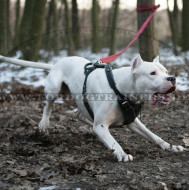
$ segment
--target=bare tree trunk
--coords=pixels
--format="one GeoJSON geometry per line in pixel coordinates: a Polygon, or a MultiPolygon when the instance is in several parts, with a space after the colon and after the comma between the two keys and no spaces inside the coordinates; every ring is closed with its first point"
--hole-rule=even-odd
{"type": "Polygon", "coordinates": [[[19,42],[19,38],[18,40],[19,36],[18,38],[19,30],[19,26],[20,12],[20,0],[17,0],[16,3],[16,12],[15,17],[16,19],[15,20],[14,35],[14,48],[17,49],[19,42]]]}
{"type": "Polygon", "coordinates": [[[189,1],[187,0],[183,0],[183,4],[182,19],[182,50],[184,51],[188,51],[189,49],[189,20],[188,22],[189,14],[189,1]]]}
{"type": "Polygon", "coordinates": [[[5,54],[7,50],[7,34],[6,19],[6,15],[7,17],[6,13],[7,9],[6,10],[7,3],[6,5],[6,0],[0,0],[0,54],[5,54]]]}
{"type": "Polygon", "coordinates": [[[181,16],[178,6],[178,0],[174,0],[174,6],[173,13],[173,17],[175,20],[175,24],[177,28],[178,33],[177,31],[178,38],[177,41],[178,46],[179,45],[181,45],[181,16]]]}
{"type": "Polygon", "coordinates": [[[62,1],[62,2],[58,10],[58,27],[60,27],[59,30],[60,28],[59,33],[59,49],[65,49],[65,43],[66,45],[65,38],[65,29],[64,22],[65,18],[64,17],[64,5],[63,0],[62,1]]]}
{"type": "Polygon", "coordinates": [[[115,33],[116,31],[117,23],[119,8],[119,0],[114,0],[113,2],[113,6],[112,6],[114,10],[113,14],[112,27],[111,32],[110,47],[110,52],[109,54],[111,55],[115,53],[115,47],[116,33],[115,33]]]}
{"type": "Polygon", "coordinates": [[[11,46],[11,41],[12,37],[10,27],[10,0],[6,0],[7,5],[6,3],[6,10],[7,8],[6,13],[6,24],[7,30],[6,28],[7,32],[7,50],[9,50],[10,52],[11,46]]]}
{"type": "Polygon", "coordinates": [[[79,34],[80,36],[79,24],[78,17],[79,19],[78,11],[77,0],[72,0],[72,33],[74,45],[75,49],[77,49],[80,47],[79,34]]]}
{"type": "Polygon", "coordinates": [[[46,35],[44,39],[46,41],[44,42],[45,46],[44,48],[48,50],[48,51],[53,50],[55,55],[58,55],[59,47],[58,36],[59,38],[58,26],[58,22],[57,7],[56,2],[55,0],[51,0],[49,3],[49,9],[46,21],[46,35]]]}
{"type": "Polygon", "coordinates": [[[45,28],[46,26],[45,31],[45,36],[43,40],[44,40],[44,49],[48,51],[50,51],[50,48],[51,44],[50,46],[51,42],[50,44],[51,38],[51,19],[52,13],[51,2],[52,1],[48,2],[48,10],[46,18],[46,21],[45,28]]]}
{"type": "Polygon", "coordinates": [[[29,40],[29,41],[26,42],[24,47],[28,47],[24,49],[26,50],[22,50],[23,54],[23,58],[27,60],[31,60],[35,61],[38,59],[38,55],[41,44],[43,29],[44,24],[43,23],[45,16],[45,10],[46,0],[38,0],[34,1],[33,9],[33,13],[31,13],[32,18],[31,22],[29,18],[29,20],[31,24],[28,26],[26,26],[26,29],[29,29],[28,35],[27,36],[29,40]]]}
{"type": "Polygon", "coordinates": [[[112,32],[111,31],[110,33],[112,24],[114,9],[113,4],[112,2],[112,5],[109,9],[107,15],[108,13],[107,22],[107,26],[106,24],[107,29],[103,34],[103,38],[106,38],[104,39],[105,43],[106,44],[108,45],[106,46],[110,48],[111,40],[111,36],[112,32]]]}
{"type": "Polygon", "coordinates": [[[177,47],[179,44],[180,33],[179,28],[180,28],[179,25],[179,12],[177,2],[177,0],[174,0],[174,8],[173,12],[170,11],[169,4],[169,0],[167,0],[167,9],[169,20],[172,36],[173,48],[175,55],[177,55],[178,54],[177,47]]]}
{"type": "Polygon", "coordinates": [[[67,0],[63,0],[64,5],[65,9],[65,36],[67,40],[68,46],[68,53],[69,57],[71,54],[72,56],[74,52],[73,48],[74,50],[73,46],[73,42],[71,32],[70,26],[69,11],[67,0]]]}
{"type": "Polygon", "coordinates": [[[51,42],[53,50],[55,55],[58,55],[59,49],[59,39],[58,24],[58,12],[57,7],[56,0],[51,0],[52,14],[52,27],[54,32],[52,34],[52,42],[51,42]]]}
{"type": "Polygon", "coordinates": [[[99,25],[99,17],[98,19],[99,11],[99,4],[98,0],[92,0],[92,52],[95,53],[99,52],[100,51],[100,47],[99,32],[98,33],[99,25]]]}
{"type": "Polygon", "coordinates": [[[19,45],[22,45],[22,52],[24,56],[25,59],[27,59],[27,51],[29,47],[28,41],[31,37],[30,38],[30,33],[32,18],[34,3],[36,1],[32,0],[26,0],[25,3],[24,10],[20,26],[19,33],[19,45]]]}
{"type": "MultiPolygon", "coordinates": [[[[152,19],[148,25],[139,38],[139,50],[142,58],[146,61],[152,61],[159,53],[158,46],[158,42],[156,38],[154,26],[154,20],[152,19]]],[[[152,12],[148,11],[146,12],[139,12],[137,13],[138,17],[138,30],[150,14],[152,12]]],[[[140,5],[153,5],[155,4],[155,0],[137,0],[137,4],[140,5]]]]}

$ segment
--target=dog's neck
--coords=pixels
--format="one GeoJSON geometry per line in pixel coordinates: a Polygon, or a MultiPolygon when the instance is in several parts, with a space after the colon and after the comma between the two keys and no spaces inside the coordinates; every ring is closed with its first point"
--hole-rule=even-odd
{"type": "Polygon", "coordinates": [[[116,86],[120,92],[124,94],[131,93],[136,93],[135,90],[134,88],[133,90],[133,81],[132,76],[133,78],[130,67],[121,67],[123,68],[115,69],[113,70],[113,74],[116,85],[116,86]]]}
{"type": "Polygon", "coordinates": [[[116,86],[120,92],[126,96],[128,96],[131,100],[135,101],[139,101],[140,100],[140,96],[139,98],[138,93],[135,86],[135,80],[132,74],[131,67],[124,67],[117,69],[113,70],[114,79],[115,79],[116,86]]]}

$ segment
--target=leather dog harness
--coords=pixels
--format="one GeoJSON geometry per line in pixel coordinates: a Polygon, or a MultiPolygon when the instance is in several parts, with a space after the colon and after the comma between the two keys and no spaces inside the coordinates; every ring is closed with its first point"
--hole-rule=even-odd
{"type": "Polygon", "coordinates": [[[83,98],[84,104],[92,119],[94,120],[94,115],[92,110],[91,109],[86,97],[86,87],[87,79],[90,73],[96,69],[103,68],[105,68],[105,72],[107,77],[108,82],[110,86],[113,90],[117,97],[117,101],[122,112],[123,116],[124,119],[123,124],[127,125],[133,122],[140,112],[143,106],[144,102],[142,101],[138,103],[136,103],[130,100],[122,94],[120,92],[117,88],[116,85],[113,75],[112,70],[116,68],[108,65],[100,64],[97,62],[93,64],[91,63],[89,63],[84,66],[84,70],[85,78],[83,88],[83,92],[82,92],[84,99],[83,98]]]}

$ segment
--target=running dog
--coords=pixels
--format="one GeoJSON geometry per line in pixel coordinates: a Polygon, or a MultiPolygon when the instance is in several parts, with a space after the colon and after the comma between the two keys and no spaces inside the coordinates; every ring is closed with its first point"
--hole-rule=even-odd
{"type": "MultiPolygon", "coordinates": [[[[151,62],[146,62],[141,59],[139,54],[133,61],[130,67],[124,67],[112,70],[117,89],[124,94],[132,94],[134,98],[140,94],[148,94],[153,105],[160,103],[167,104],[170,100],[169,93],[175,91],[176,87],[176,79],[168,75],[167,69],[163,65],[159,63],[159,57],[157,57],[151,62]]],[[[27,67],[31,67],[49,70],[45,85],[45,92],[47,99],[42,118],[39,124],[39,132],[45,132],[49,126],[49,121],[52,105],[60,92],[63,82],[67,85],[72,94],[82,94],[83,86],[85,78],[84,66],[91,61],[84,58],[75,56],[63,58],[54,65],[21,60],[0,56],[0,61],[6,62],[17,65],[27,67]]],[[[105,101],[94,100],[88,102],[94,115],[94,121],[91,117],[82,100],[75,100],[80,111],[79,115],[83,118],[84,115],[86,122],[93,125],[93,131],[104,144],[107,148],[112,150],[117,160],[125,162],[133,160],[133,156],[124,152],[122,148],[110,133],[109,130],[109,126],[113,124],[118,124],[122,123],[124,118],[117,101],[105,101]]],[[[156,144],[163,149],[174,152],[181,152],[186,150],[184,147],[171,145],[147,129],[141,121],[137,118],[131,123],[127,127],[148,140],[156,144]]],[[[108,82],[104,69],[100,68],[94,70],[89,76],[86,84],[88,94],[113,94],[114,92],[108,82]]]]}

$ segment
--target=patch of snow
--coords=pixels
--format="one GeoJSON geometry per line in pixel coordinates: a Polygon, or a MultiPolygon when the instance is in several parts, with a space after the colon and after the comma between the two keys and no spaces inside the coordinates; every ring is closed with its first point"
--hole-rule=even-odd
{"type": "Polygon", "coordinates": [[[183,72],[181,73],[180,74],[180,75],[176,77],[177,85],[177,89],[181,91],[185,91],[189,89],[189,79],[188,81],[189,76],[188,73],[183,72]]]}
{"type": "MultiPolygon", "coordinates": [[[[8,67],[6,68],[8,69],[1,71],[0,80],[1,83],[6,82],[10,82],[10,83],[14,80],[26,85],[31,85],[35,87],[43,86],[45,82],[46,75],[44,71],[40,69],[30,68],[28,68],[20,69],[20,67],[15,65],[12,65],[8,67]],[[35,81],[34,79],[35,77],[35,81]]],[[[0,70],[2,67],[2,65],[5,69],[7,64],[1,64],[0,70]]]]}
{"type": "Polygon", "coordinates": [[[64,101],[61,97],[57,99],[56,99],[54,103],[59,104],[63,104],[64,102],[64,101]]]}
{"type": "Polygon", "coordinates": [[[65,50],[61,50],[63,51],[60,51],[58,56],[54,56],[47,62],[50,64],[54,64],[60,60],[61,59],[65,57],[67,57],[67,51],[65,50]]]}
{"type": "Polygon", "coordinates": [[[46,187],[40,187],[39,190],[54,190],[58,188],[58,186],[50,186],[46,187]]]}
{"type": "Polygon", "coordinates": [[[71,113],[76,113],[78,110],[78,108],[76,108],[74,109],[65,111],[68,113],[73,114],[71,113]]]}
{"type": "Polygon", "coordinates": [[[169,48],[165,49],[160,49],[160,54],[161,62],[165,64],[167,66],[179,65],[183,65],[184,63],[184,61],[183,56],[176,56],[172,53],[171,49],[167,49],[169,48]]]}
{"type": "Polygon", "coordinates": [[[164,62],[166,66],[180,65],[184,65],[185,63],[185,59],[189,60],[189,51],[180,53],[180,55],[178,56],[174,55],[171,49],[169,48],[162,48],[161,50],[160,48],[160,53],[161,61],[163,64],[164,62]]]}
{"type": "Polygon", "coordinates": [[[22,55],[22,53],[19,49],[19,51],[17,51],[15,56],[11,57],[14,58],[19,59],[22,55]]]}

